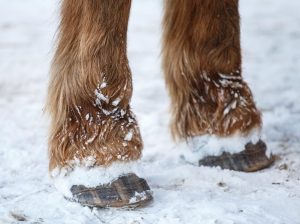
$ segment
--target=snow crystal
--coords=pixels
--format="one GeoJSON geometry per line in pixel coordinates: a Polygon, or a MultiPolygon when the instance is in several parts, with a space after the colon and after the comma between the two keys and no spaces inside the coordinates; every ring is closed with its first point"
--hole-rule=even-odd
{"type": "Polygon", "coordinates": [[[121,113],[122,118],[126,113],[122,108],[121,113]]]}
{"type": "Polygon", "coordinates": [[[78,114],[81,115],[81,108],[82,110],[81,106],[75,106],[75,108],[78,114]]]}
{"type": "Polygon", "coordinates": [[[220,77],[224,79],[231,80],[240,80],[243,79],[239,76],[229,75],[223,74],[219,74],[220,77]]]}
{"type": "Polygon", "coordinates": [[[237,103],[237,101],[235,100],[227,106],[224,110],[223,115],[227,115],[232,109],[236,109],[237,103]]]}
{"type": "Polygon", "coordinates": [[[97,98],[96,99],[96,103],[97,101],[96,105],[101,105],[101,101],[103,101],[107,103],[109,102],[109,101],[108,97],[102,94],[102,92],[97,89],[95,90],[95,94],[97,98]]]}
{"type": "Polygon", "coordinates": [[[140,192],[142,193],[135,192],[134,198],[133,196],[129,201],[129,204],[133,204],[139,201],[144,200],[147,198],[147,192],[140,192]]]}
{"type": "Polygon", "coordinates": [[[103,82],[100,86],[101,89],[105,88],[106,86],[107,88],[107,83],[105,82],[103,82]]]}
{"type": "Polygon", "coordinates": [[[99,133],[95,132],[92,137],[88,138],[85,143],[85,145],[87,145],[93,143],[96,138],[98,134],[99,133]]]}
{"type": "Polygon", "coordinates": [[[106,115],[110,115],[112,113],[110,111],[103,109],[101,109],[104,114],[106,115]]]}
{"type": "Polygon", "coordinates": [[[121,99],[120,98],[116,98],[112,103],[113,106],[116,106],[120,103],[121,99]]]}
{"type": "Polygon", "coordinates": [[[126,135],[124,139],[126,141],[131,141],[133,136],[133,130],[130,130],[126,135]]]}

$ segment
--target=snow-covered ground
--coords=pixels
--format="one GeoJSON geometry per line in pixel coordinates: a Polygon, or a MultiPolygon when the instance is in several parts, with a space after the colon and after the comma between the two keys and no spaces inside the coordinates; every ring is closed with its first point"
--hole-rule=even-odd
{"type": "Polygon", "coordinates": [[[259,107],[264,112],[264,133],[268,141],[268,145],[280,158],[272,168],[256,173],[243,173],[210,168],[199,167],[186,163],[183,157],[188,148],[184,145],[172,143],[168,129],[168,99],[160,66],[160,26],[162,10],[162,0],[137,0],[133,1],[129,33],[129,56],[134,78],[134,93],[132,105],[138,117],[145,144],[144,156],[139,166],[152,188],[155,199],[150,206],[132,211],[109,209],[92,211],[77,204],[66,201],[52,186],[47,173],[47,137],[48,117],[42,114],[46,92],[49,66],[58,13],[57,0],[0,0],[0,224],[15,223],[80,224],[84,223],[137,224],[175,224],[179,223],[202,224],[260,224],[264,223],[281,224],[300,224],[300,93],[299,89],[300,75],[300,25],[300,0],[241,0],[242,30],[242,40],[244,60],[244,76],[251,86],[259,107]]]}

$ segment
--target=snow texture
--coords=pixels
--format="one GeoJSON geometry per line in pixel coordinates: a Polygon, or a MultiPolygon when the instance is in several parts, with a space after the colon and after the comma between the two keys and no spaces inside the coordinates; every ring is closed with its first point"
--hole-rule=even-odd
{"type": "Polygon", "coordinates": [[[169,102],[159,64],[162,5],[162,0],[153,0],[133,1],[129,30],[129,59],[133,73],[134,89],[132,105],[139,121],[145,145],[144,156],[137,166],[139,170],[147,180],[154,193],[154,202],[147,207],[135,210],[117,209],[93,210],[68,201],[56,190],[47,173],[47,142],[48,118],[43,113],[48,77],[49,65],[53,53],[51,49],[58,21],[58,0],[0,0],[0,143],[0,223],[87,224],[98,223],[121,224],[175,224],[179,223],[200,224],[259,224],[263,223],[282,224],[300,224],[300,125],[300,94],[299,90],[300,76],[300,53],[299,0],[241,0],[243,63],[244,76],[252,89],[259,108],[263,111],[264,126],[263,133],[268,143],[268,147],[280,157],[272,168],[255,173],[245,173],[229,171],[223,171],[218,168],[197,167],[186,161],[186,155],[188,146],[184,143],[177,144],[172,142],[168,128],[169,113],[167,106],[169,102]]]}

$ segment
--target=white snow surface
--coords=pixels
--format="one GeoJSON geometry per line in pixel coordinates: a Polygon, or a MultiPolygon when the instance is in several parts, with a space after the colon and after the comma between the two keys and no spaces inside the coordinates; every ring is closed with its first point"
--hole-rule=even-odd
{"type": "Polygon", "coordinates": [[[168,127],[169,116],[168,99],[160,66],[160,27],[162,12],[162,0],[133,1],[129,28],[128,47],[129,59],[133,74],[134,88],[132,106],[140,125],[145,147],[142,160],[138,164],[138,169],[147,180],[154,194],[154,202],[147,207],[134,210],[118,209],[93,210],[68,201],[54,187],[48,174],[47,143],[48,117],[43,114],[48,78],[49,65],[53,52],[52,47],[58,20],[58,0],[0,0],[0,176],[0,223],[81,224],[101,223],[118,224],[183,224],[259,224],[263,223],[282,224],[300,224],[300,125],[300,93],[299,89],[300,77],[300,53],[299,0],[241,0],[243,63],[244,77],[252,89],[258,106],[263,112],[264,127],[262,132],[270,148],[279,158],[271,168],[255,173],[244,173],[197,166],[188,162],[185,157],[188,147],[185,143],[173,143],[168,127]]]}

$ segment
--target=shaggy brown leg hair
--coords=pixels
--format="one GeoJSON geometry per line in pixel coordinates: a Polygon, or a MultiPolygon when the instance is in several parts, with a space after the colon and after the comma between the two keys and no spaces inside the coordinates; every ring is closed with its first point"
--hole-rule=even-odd
{"type": "Polygon", "coordinates": [[[126,52],[127,29],[131,0],[120,0],[116,1],[106,0],[62,0],[61,19],[58,38],[58,43],[52,66],[50,83],[48,95],[47,109],[51,116],[51,129],[49,142],[50,170],[56,167],[72,166],[74,161],[83,163],[88,162],[92,159],[93,165],[108,165],[117,160],[125,161],[138,159],[141,155],[142,143],[138,125],[129,105],[132,93],[132,80],[126,52]]]}
{"type": "Polygon", "coordinates": [[[261,116],[255,105],[250,89],[243,80],[241,74],[240,24],[239,23],[238,0],[165,0],[164,32],[163,47],[163,69],[171,98],[173,119],[172,120],[172,130],[174,137],[184,138],[206,134],[213,134],[224,137],[239,132],[246,135],[254,128],[261,126],[261,116]]]}

